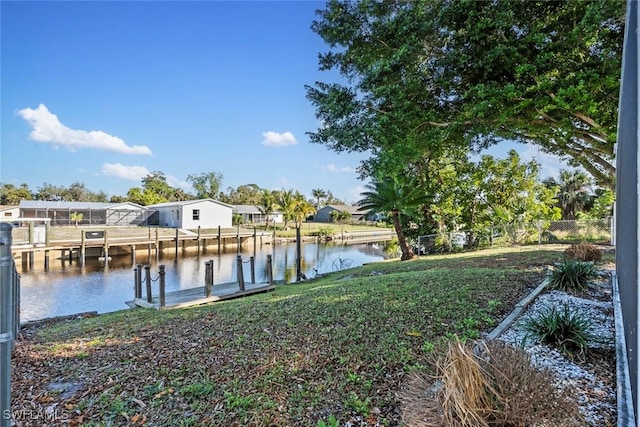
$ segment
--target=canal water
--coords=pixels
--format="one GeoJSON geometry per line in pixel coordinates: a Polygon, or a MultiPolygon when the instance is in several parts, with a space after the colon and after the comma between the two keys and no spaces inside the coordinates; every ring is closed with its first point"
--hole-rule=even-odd
{"type": "MultiPolygon", "coordinates": [[[[110,312],[128,308],[125,302],[134,298],[134,274],[131,256],[114,257],[107,263],[88,258],[83,266],[76,260],[51,260],[49,270],[45,272],[43,264],[36,262],[32,270],[21,271],[21,322],[92,311],[100,313],[110,312]]],[[[237,252],[233,250],[228,252],[184,256],[164,255],[159,259],[137,256],[137,262],[150,265],[151,279],[158,279],[158,265],[165,265],[166,292],[204,286],[205,280],[205,262],[214,261],[214,285],[237,281],[237,252]]],[[[348,245],[305,243],[301,244],[301,266],[306,277],[311,278],[317,275],[385,259],[384,242],[348,245]]],[[[255,283],[267,282],[266,255],[272,255],[274,280],[289,283],[296,280],[296,243],[289,244],[267,245],[239,253],[243,260],[243,271],[246,282],[251,282],[250,257],[255,256],[255,283]]],[[[153,283],[154,295],[158,295],[158,281],[153,283]]]]}

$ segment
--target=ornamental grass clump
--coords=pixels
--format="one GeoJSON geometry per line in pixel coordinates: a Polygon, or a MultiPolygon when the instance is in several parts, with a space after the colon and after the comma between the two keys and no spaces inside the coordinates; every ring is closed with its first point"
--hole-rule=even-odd
{"type": "Polygon", "coordinates": [[[590,319],[578,311],[573,309],[567,304],[563,304],[563,307],[559,309],[554,306],[549,307],[529,319],[525,324],[525,330],[538,336],[543,343],[555,347],[564,353],[570,356],[578,355],[583,356],[588,347],[588,343],[596,338],[591,332],[592,322],[590,319]]]}
{"type": "Polygon", "coordinates": [[[487,427],[491,426],[514,427],[537,425],[551,425],[560,427],[584,426],[584,418],[579,412],[577,402],[572,398],[573,390],[569,387],[560,389],[554,385],[554,375],[548,370],[537,370],[531,364],[529,356],[520,348],[513,347],[501,341],[466,343],[453,340],[434,362],[435,375],[431,376],[413,374],[406,389],[399,395],[403,403],[402,412],[403,423],[409,427],[487,427]]]}
{"type": "Polygon", "coordinates": [[[597,276],[597,268],[594,263],[590,262],[572,261],[565,261],[558,265],[552,270],[548,285],[550,289],[559,290],[567,292],[582,292],[587,290],[591,280],[597,276]]]}
{"type": "Polygon", "coordinates": [[[572,245],[564,251],[565,256],[570,259],[576,261],[584,261],[597,262],[601,260],[602,254],[598,247],[592,244],[584,242],[579,243],[572,245]]]}

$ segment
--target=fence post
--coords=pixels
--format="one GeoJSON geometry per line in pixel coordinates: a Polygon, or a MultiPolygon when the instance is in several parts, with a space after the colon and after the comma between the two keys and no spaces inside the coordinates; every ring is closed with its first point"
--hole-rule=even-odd
{"type": "Polygon", "coordinates": [[[272,260],[272,255],[268,254],[270,255],[267,255],[267,273],[268,283],[271,285],[273,285],[273,279],[272,260]]]}
{"type": "Polygon", "coordinates": [[[239,286],[239,288],[241,292],[245,290],[244,276],[243,274],[242,257],[239,255],[237,255],[237,278],[239,286]]]}
{"type": "Polygon", "coordinates": [[[250,265],[251,279],[251,283],[254,284],[255,284],[255,260],[254,256],[251,256],[250,259],[250,265]]]}
{"type": "Polygon", "coordinates": [[[160,307],[164,307],[166,302],[165,297],[165,265],[160,265],[159,268],[159,301],[160,307]]]}
{"type": "Polygon", "coordinates": [[[152,298],[151,277],[150,268],[149,264],[144,266],[145,272],[146,291],[147,297],[147,302],[151,303],[152,302],[152,298]]]}
{"type": "Polygon", "coordinates": [[[15,315],[11,308],[13,296],[12,269],[13,264],[11,254],[12,232],[12,228],[11,224],[5,223],[0,223],[0,426],[5,427],[9,427],[11,423],[11,353],[13,342],[13,336],[14,326],[12,323],[15,315]]]}

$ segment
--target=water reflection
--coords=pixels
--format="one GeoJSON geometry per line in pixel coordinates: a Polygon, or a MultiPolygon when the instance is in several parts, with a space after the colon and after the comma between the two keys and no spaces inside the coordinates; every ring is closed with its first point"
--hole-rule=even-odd
{"type": "MultiPolygon", "coordinates": [[[[32,271],[22,265],[21,284],[21,321],[26,321],[89,311],[108,312],[127,308],[124,302],[134,297],[134,267],[131,255],[115,256],[108,262],[99,262],[96,257],[88,258],[83,265],[79,260],[52,260],[49,270],[45,273],[43,262],[35,261],[32,271]]],[[[233,250],[201,255],[179,255],[177,259],[174,254],[165,254],[158,259],[146,253],[135,256],[137,263],[151,265],[151,278],[156,279],[158,275],[158,265],[166,265],[166,292],[202,286],[205,282],[205,261],[214,260],[214,284],[233,282],[237,281],[237,252],[233,250]]],[[[303,243],[301,247],[301,269],[307,278],[320,274],[384,259],[382,245],[374,244],[342,245],[303,243]]],[[[244,278],[248,283],[251,279],[249,257],[255,256],[255,279],[258,284],[267,281],[267,255],[272,255],[274,279],[291,282],[296,280],[296,244],[266,245],[241,253],[244,278]]],[[[158,284],[154,282],[153,287],[156,295],[158,284]]]]}

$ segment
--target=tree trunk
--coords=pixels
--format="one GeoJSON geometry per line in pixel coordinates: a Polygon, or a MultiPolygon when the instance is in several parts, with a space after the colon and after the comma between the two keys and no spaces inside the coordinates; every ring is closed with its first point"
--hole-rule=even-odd
{"type": "Polygon", "coordinates": [[[401,260],[403,261],[412,259],[415,255],[413,251],[408,244],[407,240],[402,228],[400,220],[400,215],[398,211],[393,211],[392,215],[394,226],[398,239],[400,248],[402,253],[401,260]]]}

